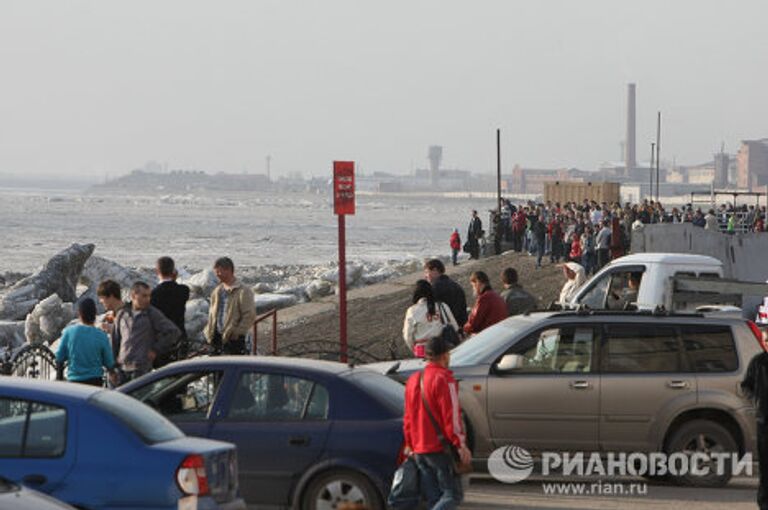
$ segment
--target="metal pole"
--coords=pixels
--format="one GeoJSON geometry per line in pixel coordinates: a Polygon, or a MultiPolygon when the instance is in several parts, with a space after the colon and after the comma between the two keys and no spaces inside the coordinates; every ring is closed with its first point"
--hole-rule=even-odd
{"type": "Polygon", "coordinates": [[[653,199],[653,180],[654,164],[655,146],[655,142],[651,142],[651,154],[649,171],[650,177],[650,182],[649,193],[648,195],[651,200],[653,199]]]}
{"type": "Polygon", "coordinates": [[[277,355],[277,326],[278,328],[277,319],[277,311],[276,309],[272,311],[272,319],[273,317],[272,326],[272,355],[277,355]]]}
{"type": "Polygon", "coordinates": [[[661,124],[661,113],[659,110],[657,118],[657,130],[656,153],[656,201],[659,202],[659,189],[660,167],[660,146],[661,124]]]}
{"type": "Polygon", "coordinates": [[[500,216],[502,210],[501,187],[501,158],[500,135],[500,129],[497,129],[497,135],[496,139],[497,143],[497,203],[498,213],[500,216]]]}
{"type": "Polygon", "coordinates": [[[346,265],[345,242],[345,214],[338,214],[338,221],[339,262],[339,269],[338,273],[339,281],[339,302],[340,324],[340,361],[345,364],[348,361],[347,354],[348,347],[347,340],[347,312],[346,279],[346,265]]]}
{"type": "Polygon", "coordinates": [[[257,352],[257,344],[258,326],[258,322],[254,321],[252,333],[252,350],[251,354],[256,356],[257,352]]]}

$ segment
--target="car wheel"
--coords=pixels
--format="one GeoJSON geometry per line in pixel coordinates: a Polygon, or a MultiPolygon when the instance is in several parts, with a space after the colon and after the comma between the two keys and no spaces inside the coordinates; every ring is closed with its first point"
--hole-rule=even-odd
{"type": "Polygon", "coordinates": [[[333,470],[319,475],[311,481],[306,490],[302,499],[302,510],[323,510],[348,509],[383,510],[383,506],[377,491],[370,481],[363,475],[347,470],[333,470]]]}
{"type": "MultiPolygon", "coordinates": [[[[667,453],[671,455],[675,453],[682,453],[689,457],[697,453],[709,454],[714,453],[738,453],[739,449],[735,440],[727,429],[717,423],[707,420],[693,420],[681,425],[672,435],[668,443],[667,453]]],[[[701,487],[721,487],[729,482],[732,472],[730,458],[724,464],[725,469],[722,474],[717,474],[717,463],[713,461],[709,462],[702,462],[700,466],[705,469],[709,467],[709,473],[705,475],[696,475],[689,472],[682,475],[674,475],[669,478],[676,484],[701,487]]]]}

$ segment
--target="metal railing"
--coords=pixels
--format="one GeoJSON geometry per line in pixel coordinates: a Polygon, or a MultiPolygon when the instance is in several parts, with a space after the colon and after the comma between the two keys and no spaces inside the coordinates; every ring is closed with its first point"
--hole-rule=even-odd
{"type": "Polygon", "coordinates": [[[51,349],[45,344],[26,344],[13,353],[9,353],[6,357],[0,364],[0,374],[5,375],[50,380],[54,380],[58,378],[57,368],[55,355],[51,349]]]}
{"type": "Polygon", "coordinates": [[[251,354],[256,355],[257,353],[258,325],[263,321],[271,317],[272,318],[271,345],[271,355],[277,355],[277,309],[274,309],[256,317],[252,327],[252,345],[251,354]]]}

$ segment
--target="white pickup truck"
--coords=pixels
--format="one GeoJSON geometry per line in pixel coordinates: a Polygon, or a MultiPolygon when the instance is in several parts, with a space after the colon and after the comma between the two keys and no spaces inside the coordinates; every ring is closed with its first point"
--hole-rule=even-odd
{"type": "Polygon", "coordinates": [[[586,308],[598,310],[620,310],[625,309],[654,310],[661,307],[668,311],[695,311],[722,310],[738,312],[745,318],[754,319],[759,305],[768,294],[768,285],[761,283],[744,282],[726,279],[722,263],[714,257],[701,255],[666,253],[639,253],[618,258],[609,263],[582,286],[571,301],[569,308],[586,308]]]}

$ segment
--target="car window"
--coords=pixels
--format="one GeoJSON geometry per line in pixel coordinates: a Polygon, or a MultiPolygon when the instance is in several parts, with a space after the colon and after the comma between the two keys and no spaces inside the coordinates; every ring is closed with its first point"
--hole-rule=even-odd
{"type": "Polygon", "coordinates": [[[681,334],[686,355],[688,359],[690,370],[694,372],[731,372],[738,369],[738,360],[735,349],[731,328],[727,326],[702,326],[686,325],[681,327],[681,334]]]}
{"type": "Polygon", "coordinates": [[[492,363],[497,354],[504,351],[514,341],[520,337],[522,332],[532,326],[532,320],[525,316],[518,316],[509,318],[486,329],[463,342],[451,351],[451,367],[471,366],[482,363],[492,363]]]}
{"type": "Polygon", "coordinates": [[[549,328],[538,332],[520,344],[523,352],[513,352],[523,357],[523,365],[514,373],[587,373],[592,371],[592,362],[595,339],[595,330],[591,327],[582,327],[567,326],[556,328],[549,328]]]}
{"type": "Polygon", "coordinates": [[[67,420],[66,411],[62,407],[30,401],[14,399],[0,399],[0,457],[24,457],[45,458],[58,457],[64,454],[66,447],[66,426],[67,420]]]}
{"type": "Polygon", "coordinates": [[[162,415],[146,405],[133,398],[118,392],[105,390],[94,394],[88,399],[90,403],[108,413],[131,430],[144,442],[148,444],[154,444],[164,442],[183,437],[185,436],[174,424],[162,415]]]}
{"type": "Polygon", "coordinates": [[[601,309],[605,308],[607,291],[611,281],[609,275],[603,275],[603,277],[593,284],[592,288],[583,295],[578,302],[579,304],[584,305],[592,309],[601,309]]]}
{"type": "Polygon", "coordinates": [[[223,371],[196,371],[178,373],[156,380],[131,392],[131,396],[155,409],[165,416],[174,421],[195,421],[206,420],[223,377],[223,371]]]}
{"type": "Polygon", "coordinates": [[[681,371],[681,358],[676,328],[669,326],[661,326],[650,324],[608,324],[606,328],[606,342],[602,365],[603,371],[609,373],[631,373],[676,372],[681,371]]]}
{"type": "Polygon", "coordinates": [[[30,405],[24,453],[24,457],[57,457],[64,454],[66,442],[66,411],[61,407],[33,402],[30,405]]]}
{"type": "Polygon", "coordinates": [[[631,304],[636,303],[639,289],[645,270],[645,266],[631,266],[614,269],[601,275],[600,279],[594,282],[589,290],[578,300],[578,304],[585,305],[591,309],[602,309],[621,310],[631,304]]]}
{"type": "Polygon", "coordinates": [[[240,377],[230,404],[228,419],[243,421],[298,421],[306,419],[326,419],[328,410],[328,393],[326,388],[309,380],[281,374],[250,372],[244,372],[240,377]]]}

